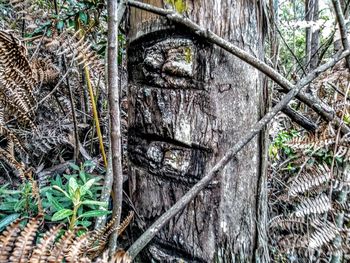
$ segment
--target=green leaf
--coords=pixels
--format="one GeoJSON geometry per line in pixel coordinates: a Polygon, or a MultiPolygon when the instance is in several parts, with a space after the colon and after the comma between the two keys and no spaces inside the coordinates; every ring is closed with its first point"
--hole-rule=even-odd
{"type": "Polygon", "coordinates": [[[78,221],[76,225],[80,225],[87,228],[92,224],[92,222],[85,220],[81,221],[78,221]]]}
{"type": "Polygon", "coordinates": [[[98,217],[110,214],[111,212],[112,211],[102,210],[94,210],[86,212],[81,215],[79,216],[81,217],[85,217],[83,218],[90,217],[98,217]]]}
{"type": "Polygon", "coordinates": [[[87,24],[88,20],[88,18],[87,14],[83,12],[79,12],[79,18],[82,23],[87,24]]]}
{"type": "Polygon", "coordinates": [[[58,211],[64,209],[64,207],[59,203],[57,199],[53,197],[50,193],[46,193],[46,196],[50,204],[54,206],[54,208],[58,211]]]}
{"type": "Polygon", "coordinates": [[[63,22],[62,20],[58,22],[56,26],[58,30],[62,30],[64,26],[64,20],[63,22]]]}
{"type": "Polygon", "coordinates": [[[88,180],[81,188],[81,195],[83,196],[85,195],[88,190],[89,192],[89,190],[96,181],[96,179],[95,178],[88,180]]]}
{"type": "Polygon", "coordinates": [[[7,216],[0,221],[0,230],[1,230],[10,224],[18,218],[19,218],[20,214],[16,213],[14,214],[12,214],[7,216]]]}
{"type": "Polygon", "coordinates": [[[57,212],[52,216],[51,221],[57,221],[67,218],[73,214],[73,211],[69,209],[63,209],[57,212]]]}
{"type": "Polygon", "coordinates": [[[86,183],[86,175],[84,171],[80,171],[79,174],[79,176],[84,183],[86,183]]]}
{"type": "Polygon", "coordinates": [[[74,192],[75,193],[79,186],[75,178],[73,177],[72,176],[69,180],[69,192],[70,196],[73,196],[74,192]]]}
{"type": "Polygon", "coordinates": [[[94,164],[91,160],[87,160],[83,165],[85,167],[95,167],[95,162],[94,164]]]}
{"type": "Polygon", "coordinates": [[[17,202],[5,202],[7,203],[2,203],[0,206],[0,210],[3,211],[13,211],[15,206],[17,202]]]}
{"type": "Polygon", "coordinates": [[[75,170],[79,171],[80,169],[81,168],[77,165],[73,163],[70,163],[69,166],[74,170],[75,170]]]}
{"type": "Polygon", "coordinates": [[[70,197],[66,191],[65,191],[60,187],[56,185],[52,186],[52,188],[59,191],[65,195],[66,197],[70,199],[70,197]]]}
{"type": "Polygon", "coordinates": [[[103,207],[107,207],[109,205],[107,204],[109,203],[105,202],[90,200],[83,200],[85,201],[81,202],[81,204],[86,205],[95,205],[103,207]]]}
{"type": "Polygon", "coordinates": [[[14,207],[14,211],[17,212],[21,210],[23,208],[26,201],[27,200],[23,199],[19,201],[19,203],[18,201],[14,207]]]}

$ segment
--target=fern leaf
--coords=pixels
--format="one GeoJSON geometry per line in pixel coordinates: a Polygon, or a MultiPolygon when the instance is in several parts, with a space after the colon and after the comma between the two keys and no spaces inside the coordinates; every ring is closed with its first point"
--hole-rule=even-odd
{"type": "Polygon", "coordinates": [[[55,243],[54,247],[49,257],[48,258],[48,262],[51,263],[60,263],[63,261],[65,254],[66,253],[73,242],[75,235],[75,233],[76,232],[68,230],[70,231],[67,231],[59,241],[60,242],[55,243]]]}
{"type": "Polygon", "coordinates": [[[115,263],[131,263],[132,261],[131,257],[123,250],[122,249],[118,249],[110,261],[110,262],[115,263]]]}
{"type": "Polygon", "coordinates": [[[326,183],[331,179],[330,169],[326,166],[324,165],[309,173],[303,173],[294,181],[292,183],[289,190],[289,195],[294,196],[295,196],[300,193],[304,193],[309,190],[316,187],[326,183]]]}
{"type": "Polygon", "coordinates": [[[29,258],[29,256],[34,246],[33,242],[40,224],[41,218],[41,216],[38,216],[38,217],[31,219],[26,226],[17,239],[15,245],[14,249],[10,258],[10,262],[16,263],[27,262],[28,262],[29,258]]]}
{"type": "Polygon", "coordinates": [[[302,138],[297,138],[299,137],[294,138],[287,143],[285,144],[296,150],[304,150],[314,148],[312,149],[321,148],[327,148],[331,145],[335,143],[335,137],[331,137],[323,135],[321,136],[316,136],[311,134],[302,138]]]}
{"type": "Polygon", "coordinates": [[[278,216],[271,220],[271,221],[269,225],[270,228],[277,228],[281,230],[286,230],[292,233],[300,232],[304,232],[306,227],[306,222],[304,218],[298,217],[289,217],[285,218],[285,217],[278,216]]]}
{"type": "Polygon", "coordinates": [[[56,238],[58,233],[62,227],[62,225],[58,225],[47,231],[40,242],[36,247],[33,252],[30,259],[29,263],[42,263],[47,262],[48,258],[50,254],[50,251],[56,238]]]}
{"type": "Polygon", "coordinates": [[[87,246],[89,242],[87,233],[86,235],[81,236],[75,240],[73,244],[69,247],[69,249],[65,254],[65,258],[67,262],[72,263],[79,262],[80,258],[82,258],[83,255],[82,255],[84,251],[86,251],[87,246]]]}
{"type": "Polygon", "coordinates": [[[329,199],[326,194],[321,194],[321,195],[315,198],[309,198],[305,200],[305,201],[298,205],[294,214],[296,217],[300,217],[305,216],[311,214],[321,214],[330,210],[331,208],[331,203],[329,199]]]}
{"type": "Polygon", "coordinates": [[[7,227],[0,237],[0,263],[5,263],[9,262],[9,253],[12,251],[14,243],[21,230],[20,227],[20,222],[22,221],[21,219],[17,219],[7,227]]]}
{"type": "Polygon", "coordinates": [[[324,245],[330,245],[330,243],[339,233],[339,232],[335,226],[329,222],[325,223],[318,223],[316,226],[315,232],[312,233],[310,238],[309,247],[313,249],[321,247],[324,245]]]}

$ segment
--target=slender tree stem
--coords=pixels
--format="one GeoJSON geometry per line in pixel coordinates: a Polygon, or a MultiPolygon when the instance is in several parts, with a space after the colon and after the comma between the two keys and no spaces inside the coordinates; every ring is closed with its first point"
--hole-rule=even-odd
{"type": "MultiPolygon", "coordinates": [[[[115,218],[115,226],[119,226],[120,222],[122,206],[122,190],[123,183],[122,162],[121,139],[120,116],[120,97],[119,86],[118,63],[118,29],[122,14],[119,14],[118,9],[118,5],[116,0],[108,0],[108,18],[109,16],[108,25],[108,99],[109,105],[110,127],[110,149],[112,157],[113,185],[113,215],[115,218]]],[[[111,253],[116,249],[118,233],[115,231],[110,240],[109,248],[111,253]]],[[[121,3],[119,8],[123,8],[121,3]]],[[[125,3],[124,5],[124,11],[125,9],[125,3]]]]}
{"type": "MultiPolygon", "coordinates": [[[[347,32],[344,15],[339,0],[332,0],[338,22],[341,39],[343,46],[344,49],[346,50],[350,50],[350,45],[347,36],[347,32]]],[[[346,60],[348,69],[350,70],[350,57],[347,57],[346,60]]]]}

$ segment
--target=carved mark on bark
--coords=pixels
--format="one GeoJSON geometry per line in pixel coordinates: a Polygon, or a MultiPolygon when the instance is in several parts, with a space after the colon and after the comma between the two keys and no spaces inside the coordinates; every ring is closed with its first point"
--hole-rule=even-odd
{"type": "MultiPolygon", "coordinates": [[[[137,223],[141,230],[150,224],[173,204],[196,182],[204,175],[206,167],[218,148],[219,132],[217,118],[211,102],[208,80],[203,78],[208,77],[206,62],[211,49],[192,38],[180,37],[174,37],[170,39],[159,38],[150,40],[148,35],[148,41],[139,41],[132,43],[129,49],[129,132],[128,151],[130,163],[130,176],[131,196],[140,217],[137,223]]],[[[204,251],[213,245],[216,231],[214,222],[217,218],[212,211],[219,205],[218,196],[219,189],[216,181],[193,201],[191,205],[169,223],[169,227],[157,235],[157,241],[147,249],[148,257],[161,262],[171,262],[170,258],[187,260],[185,262],[204,262],[198,258],[209,258],[209,254],[214,252],[213,246],[208,253],[204,251]]]]}

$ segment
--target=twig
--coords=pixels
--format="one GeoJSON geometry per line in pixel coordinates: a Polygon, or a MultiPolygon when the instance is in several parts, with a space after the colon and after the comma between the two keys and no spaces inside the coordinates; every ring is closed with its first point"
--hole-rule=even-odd
{"type": "MultiPolygon", "coordinates": [[[[118,226],[120,223],[122,207],[123,189],[122,153],[121,148],[120,108],[119,76],[118,71],[118,27],[126,7],[125,1],[121,1],[118,7],[117,1],[113,0],[109,0],[107,9],[109,18],[108,23],[108,70],[107,74],[108,82],[108,99],[109,105],[110,127],[110,150],[112,158],[113,184],[113,188],[112,192],[113,196],[113,218],[115,218],[114,226],[118,226]]],[[[112,253],[116,250],[118,234],[116,230],[110,238],[109,249],[112,253]]]]}
{"type": "MultiPolygon", "coordinates": [[[[345,94],[346,93],[344,93],[340,90],[339,90],[337,86],[330,82],[327,82],[327,84],[328,84],[337,92],[344,97],[346,97],[345,94]]],[[[349,100],[349,98],[346,99],[349,100]]]]}
{"type": "MultiPolygon", "coordinates": [[[[293,109],[287,105],[282,111],[285,114],[293,121],[299,125],[307,130],[311,131],[315,131],[318,127],[318,125],[311,120],[306,117],[297,111],[293,109]]],[[[279,102],[277,100],[273,99],[272,101],[273,105],[275,105],[279,102]]]]}
{"type": "MultiPolygon", "coordinates": [[[[77,119],[76,115],[75,106],[74,97],[72,88],[70,84],[69,77],[70,76],[66,75],[66,80],[69,93],[70,103],[71,105],[72,119],[73,117],[74,131],[75,144],[74,151],[74,161],[77,162],[79,155],[79,137],[77,119]]],[[[66,73],[67,69],[66,64],[66,60],[65,55],[62,55],[62,63],[63,69],[66,73]]]]}
{"type": "MultiPolygon", "coordinates": [[[[275,70],[262,61],[256,58],[247,52],[241,49],[220,37],[211,31],[203,28],[187,18],[183,17],[174,11],[160,8],[133,0],[129,0],[128,3],[131,6],[157,14],[165,17],[172,21],[182,25],[195,34],[214,44],[215,44],[236,56],[252,66],[265,74],[283,88],[285,92],[290,91],[295,86],[275,70]]],[[[334,120],[335,124],[342,127],[342,132],[349,133],[350,129],[336,117],[333,109],[321,101],[320,99],[300,90],[300,92],[296,97],[311,108],[323,118],[328,121],[334,120]]],[[[347,53],[344,57],[348,56],[347,53]]]]}
{"type": "MultiPolygon", "coordinates": [[[[341,39],[343,46],[344,49],[346,50],[350,50],[350,45],[347,36],[347,29],[346,27],[344,15],[340,4],[339,0],[332,0],[338,22],[341,39]]],[[[350,71],[350,57],[347,57],[346,60],[347,66],[350,71]]]]}
{"type": "Polygon", "coordinates": [[[341,54],[334,57],[330,61],[311,72],[296,85],[292,89],[287,95],[283,97],[281,101],[247,132],[247,135],[245,136],[231,147],[219,162],[197,183],[167,211],[161,216],[143,233],[139,239],[134,242],[127,252],[133,260],[143,248],[148,244],[161,228],[165,226],[175,215],[186,207],[198,194],[202,190],[209,184],[219,171],[223,169],[230,160],[248,143],[263,129],[265,125],[273,119],[275,115],[285,107],[298,93],[302,88],[312,82],[318,75],[337,63],[340,60],[349,55],[349,51],[346,51],[341,54]]]}
{"type": "MultiPolygon", "coordinates": [[[[97,108],[95,100],[95,98],[91,81],[89,69],[85,59],[84,57],[84,65],[83,65],[86,82],[88,89],[90,99],[92,108],[93,116],[96,127],[97,136],[98,136],[101,153],[104,163],[105,167],[107,167],[107,159],[104,146],[103,138],[101,130],[97,108]]],[[[80,29],[80,23],[79,25],[79,29],[77,33],[79,32],[82,40],[85,37],[80,29]]]]}

